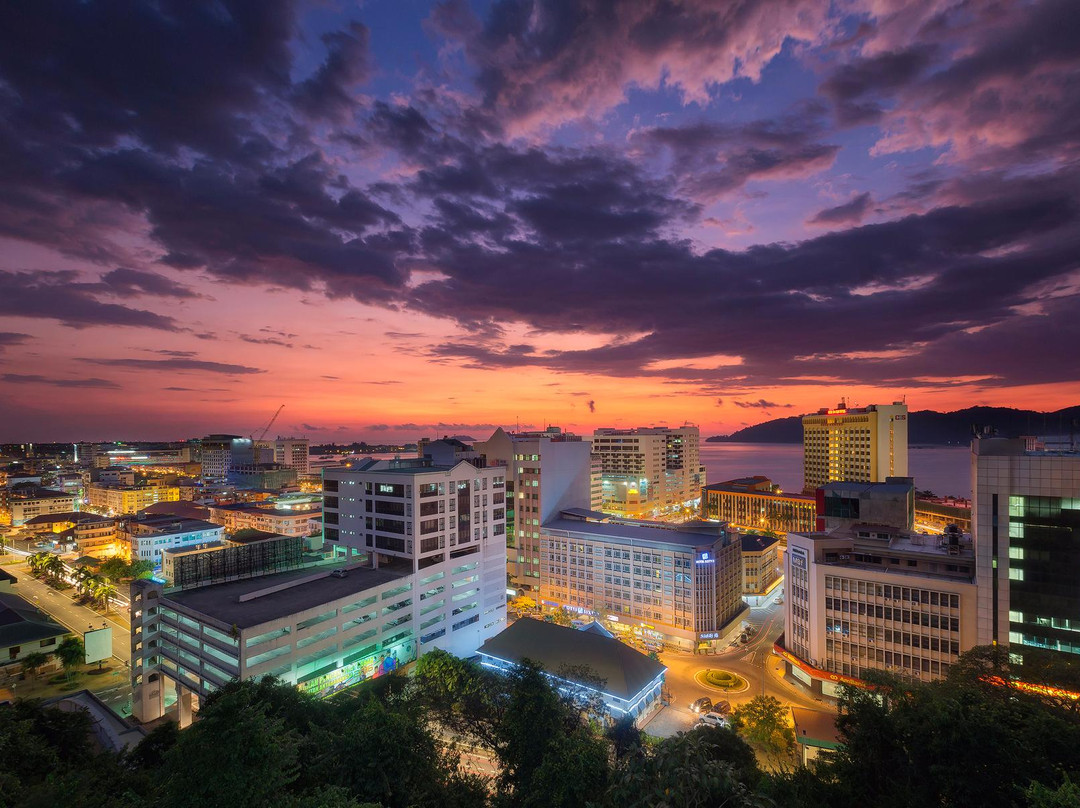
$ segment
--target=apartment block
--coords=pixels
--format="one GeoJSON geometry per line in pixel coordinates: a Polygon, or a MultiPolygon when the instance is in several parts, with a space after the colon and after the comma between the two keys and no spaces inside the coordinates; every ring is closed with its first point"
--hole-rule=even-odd
{"type": "Polygon", "coordinates": [[[676,429],[663,427],[626,429],[598,428],[590,439],[591,449],[599,458],[601,463],[602,509],[613,514],[635,518],[659,517],[679,511],[697,501],[706,482],[705,469],[700,463],[699,450],[700,433],[697,427],[687,426],[676,429]]]}
{"type": "Polygon", "coordinates": [[[20,526],[39,516],[67,513],[75,510],[75,497],[71,494],[33,486],[14,489],[10,494],[8,501],[9,521],[12,526],[20,526]]]}
{"type": "Polygon", "coordinates": [[[1076,543],[1080,530],[1080,450],[1038,450],[1030,440],[989,437],[972,441],[973,532],[975,537],[980,585],[978,643],[1007,645],[1011,655],[1021,660],[1028,649],[1080,655],[1080,549],[1076,543]]]}
{"type": "Polygon", "coordinates": [[[832,481],[882,482],[889,476],[905,477],[908,473],[908,454],[907,405],[899,401],[891,405],[871,405],[864,407],[848,407],[842,402],[835,408],[822,410],[803,417],[804,445],[804,491],[810,493],[832,481]]]}
{"type": "Polygon", "coordinates": [[[577,511],[565,511],[542,526],[540,595],[543,605],[596,615],[615,630],[631,632],[647,640],[675,645],[687,649],[714,645],[739,619],[746,607],[742,599],[741,543],[737,535],[730,534],[725,526],[697,524],[689,526],[619,521],[598,513],[584,514],[577,511]]]}
{"type": "Polygon", "coordinates": [[[224,526],[227,533],[232,534],[242,530],[257,530],[287,536],[307,536],[311,534],[311,520],[320,518],[322,513],[318,509],[306,510],[298,510],[289,508],[265,507],[258,504],[240,504],[227,505],[210,505],[208,521],[224,526]]]}

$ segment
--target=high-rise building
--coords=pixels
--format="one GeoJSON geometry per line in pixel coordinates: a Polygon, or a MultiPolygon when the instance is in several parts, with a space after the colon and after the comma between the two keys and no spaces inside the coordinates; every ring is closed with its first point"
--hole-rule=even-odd
{"type": "Polygon", "coordinates": [[[411,627],[421,655],[436,646],[462,656],[471,656],[484,640],[500,631],[506,624],[505,468],[479,468],[463,460],[454,466],[440,466],[423,459],[412,459],[370,461],[351,468],[326,469],[323,473],[324,507],[324,540],[348,556],[367,555],[373,567],[395,564],[415,575],[415,596],[410,601],[411,627]]]}
{"type": "Polygon", "coordinates": [[[484,456],[487,465],[503,467],[506,475],[506,513],[507,569],[511,586],[522,593],[535,596],[540,587],[540,526],[564,509],[575,508],[587,510],[592,508],[593,466],[589,443],[577,436],[564,433],[557,427],[550,427],[544,431],[508,433],[499,427],[487,441],[475,443],[473,449],[484,456]]]}
{"type": "Polygon", "coordinates": [[[567,511],[542,525],[540,597],[545,606],[562,606],[606,620],[614,630],[632,632],[646,640],[673,644],[686,649],[697,649],[702,642],[711,645],[720,640],[747,608],[742,599],[741,543],[738,535],[727,532],[726,525],[624,522],[612,517],[567,511]]]}
{"type": "Polygon", "coordinates": [[[881,482],[890,476],[905,477],[908,473],[908,454],[907,405],[899,401],[891,405],[871,405],[864,407],[846,407],[843,402],[835,408],[822,410],[803,417],[804,445],[804,491],[811,492],[832,481],[881,482]]]}
{"type": "Polygon", "coordinates": [[[972,444],[973,533],[975,537],[979,580],[978,643],[1008,645],[1010,653],[1022,658],[1026,647],[1080,655],[1080,543],[1080,451],[1035,450],[1033,443],[1024,439],[978,438],[972,444]]]}
{"type": "Polygon", "coordinates": [[[679,428],[656,427],[628,429],[600,428],[590,439],[592,452],[600,457],[602,482],[602,509],[613,514],[637,518],[656,517],[682,509],[697,500],[706,481],[704,467],[700,464],[699,449],[700,434],[697,427],[686,426],[679,428]]]}

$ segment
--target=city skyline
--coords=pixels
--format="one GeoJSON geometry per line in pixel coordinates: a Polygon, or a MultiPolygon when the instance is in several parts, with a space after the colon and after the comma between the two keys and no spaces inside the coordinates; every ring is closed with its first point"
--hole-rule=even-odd
{"type": "Polygon", "coordinates": [[[254,4],[30,4],[0,13],[0,441],[176,439],[216,432],[253,433],[284,403],[275,432],[305,434],[314,442],[403,441],[446,433],[485,438],[496,426],[538,429],[550,423],[587,435],[596,427],[699,424],[703,437],[847,401],[886,404],[906,395],[911,410],[953,410],[981,404],[1055,410],[1080,401],[1077,244],[1080,239],[1076,127],[1080,49],[1067,2],[822,3],[810,0],[758,4],[581,2],[571,12],[543,2],[336,5],[279,1],[254,4]]]}

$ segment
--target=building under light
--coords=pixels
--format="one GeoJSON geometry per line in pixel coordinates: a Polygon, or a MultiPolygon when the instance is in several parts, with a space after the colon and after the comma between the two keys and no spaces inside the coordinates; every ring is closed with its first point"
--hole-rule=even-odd
{"type": "Polygon", "coordinates": [[[864,407],[847,407],[843,403],[832,409],[824,409],[802,418],[804,435],[804,491],[809,493],[832,481],[880,482],[889,476],[908,476],[908,412],[906,404],[896,401],[893,405],[871,405],[864,407]]]}

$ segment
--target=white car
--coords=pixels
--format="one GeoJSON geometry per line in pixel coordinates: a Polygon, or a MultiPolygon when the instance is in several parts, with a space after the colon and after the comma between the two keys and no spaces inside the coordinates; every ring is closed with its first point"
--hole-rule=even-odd
{"type": "Polygon", "coordinates": [[[710,712],[702,715],[697,722],[699,726],[726,727],[729,726],[729,720],[725,716],[715,713],[710,712]]]}

